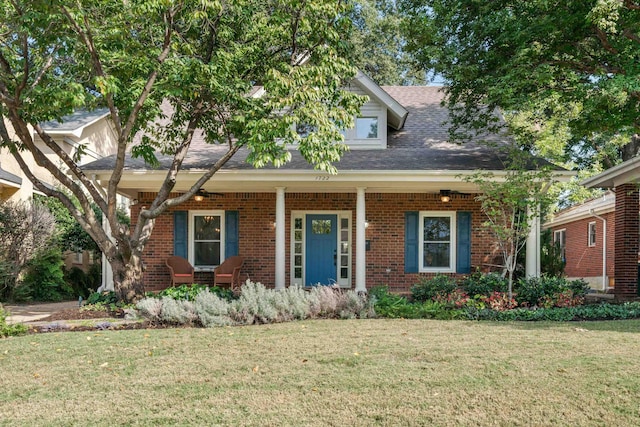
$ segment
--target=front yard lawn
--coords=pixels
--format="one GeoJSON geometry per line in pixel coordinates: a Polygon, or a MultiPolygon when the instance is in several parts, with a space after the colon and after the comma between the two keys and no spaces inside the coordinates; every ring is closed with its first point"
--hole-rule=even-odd
{"type": "Polygon", "coordinates": [[[429,320],[378,319],[374,320],[317,320],[255,326],[36,334],[0,340],[0,425],[280,425],[284,426],[369,425],[487,425],[635,425],[640,416],[637,398],[640,394],[640,320],[560,323],[460,322],[429,320]]]}

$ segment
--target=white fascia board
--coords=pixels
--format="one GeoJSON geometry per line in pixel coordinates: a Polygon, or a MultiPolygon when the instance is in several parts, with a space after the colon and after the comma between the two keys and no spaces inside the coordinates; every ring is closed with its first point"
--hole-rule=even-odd
{"type": "Polygon", "coordinates": [[[370,78],[359,70],[354,80],[367,94],[382,104],[385,105],[390,114],[387,121],[390,126],[397,130],[401,129],[404,125],[408,112],[404,107],[386,92],[370,78]]]}
{"type": "Polygon", "coordinates": [[[4,187],[21,188],[21,184],[9,181],[8,180],[0,179],[0,185],[4,187]]]}
{"type": "Polygon", "coordinates": [[[638,180],[640,177],[640,156],[624,162],[609,169],[593,177],[583,180],[580,184],[588,188],[613,188],[622,184],[638,180]]]}
{"type": "MultiPolygon", "coordinates": [[[[277,187],[286,187],[288,192],[353,192],[358,187],[366,187],[368,192],[377,193],[436,193],[444,189],[464,193],[475,193],[480,192],[476,184],[464,181],[464,176],[473,175],[474,171],[454,171],[448,170],[424,171],[343,171],[335,175],[317,171],[245,170],[241,171],[219,171],[204,186],[205,190],[213,192],[272,192],[277,187]]],[[[166,176],[166,171],[135,170],[125,172],[119,186],[119,190],[128,194],[132,194],[138,191],[155,193],[166,176]]],[[[180,192],[186,191],[202,175],[202,170],[181,171],[175,191],[180,192]]],[[[112,171],[89,171],[100,181],[108,180],[112,171]]],[[[504,179],[505,171],[494,171],[494,178],[499,181],[504,179]]]]}

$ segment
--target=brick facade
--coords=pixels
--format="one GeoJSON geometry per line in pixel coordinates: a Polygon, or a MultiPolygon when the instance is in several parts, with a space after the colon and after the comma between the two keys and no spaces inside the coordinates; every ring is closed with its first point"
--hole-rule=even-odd
{"type": "Polygon", "coordinates": [[[616,187],[615,214],[615,221],[617,225],[615,236],[615,294],[617,299],[625,300],[638,297],[638,262],[637,264],[639,245],[639,216],[638,212],[639,196],[637,184],[624,184],[616,187]]]}
{"type": "MultiPolygon", "coordinates": [[[[366,239],[371,243],[366,255],[366,284],[368,288],[386,283],[393,291],[408,291],[411,285],[417,282],[419,274],[404,274],[405,211],[466,211],[472,213],[471,257],[472,271],[494,262],[492,254],[493,240],[488,232],[482,229],[483,215],[473,195],[454,195],[449,203],[442,203],[437,194],[401,194],[371,193],[366,195],[366,215],[370,225],[366,230],[366,239]]],[[[158,290],[166,288],[170,282],[164,260],[173,253],[173,212],[193,210],[234,210],[239,212],[239,254],[245,257],[242,280],[249,278],[273,288],[275,278],[275,231],[274,227],[276,198],[275,193],[227,193],[197,202],[192,200],[166,212],[157,219],[153,233],[144,253],[145,273],[144,278],[146,290],[158,290]]],[[[351,211],[355,221],[356,197],[355,193],[287,193],[285,197],[286,215],[286,283],[290,284],[290,249],[291,211],[351,211]]],[[[137,218],[140,208],[149,205],[155,194],[151,193],[139,193],[137,205],[132,206],[132,218],[137,218]]],[[[212,272],[196,273],[196,282],[204,284],[213,284],[212,272]]],[[[355,249],[352,250],[352,287],[354,286],[355,258],[355,249]]],[[[356,227],[352,225],[352,242],[356,241],[356,227]]]]}
{"type": "MultiPolygon", "coordinates": [[[[602,283],[602,264],[603,258],[602,254],[603,236],[603,220],[591,216],[568,223],[552,227],[552,231],[565,230],[565,276],[572,278],[582,278],[589,279],[595,289],[601,289],[602,283]],[[593,222],[596,226],[596,241],[594,246],[588,246],[588,225],[593,222]]],[[[607,220],[606,256],[607,260],[606,276],[612,278],[614,274],[615,221],[613,211],[600,215],[607,220]]]]}

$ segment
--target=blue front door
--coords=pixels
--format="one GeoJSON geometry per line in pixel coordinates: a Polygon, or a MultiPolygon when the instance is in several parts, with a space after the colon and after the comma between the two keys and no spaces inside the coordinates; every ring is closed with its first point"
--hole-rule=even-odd
{"type": "Polygon", "coordinates": [[[305,286],[311,286],[319,284],[324,285],[336,283],[337,239],[337,215],[306,215],[306,263],[305,286]]]}

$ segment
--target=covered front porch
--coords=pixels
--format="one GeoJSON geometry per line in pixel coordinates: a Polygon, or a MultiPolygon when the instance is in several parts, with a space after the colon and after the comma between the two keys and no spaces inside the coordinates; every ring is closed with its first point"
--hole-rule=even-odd
{"type": "MultiPolygon", "coordinates": [[[[150,290],[159,290],[169,285],[164,259],[176,253],[176,213],[180,213],[192,230],[201,218],[214,221],[220,233],[214,255],[216,263],[228,256],[238,254],[244,256],[243,279],[249,278],[278,289],[293,285],[333,284],[364,292],[370,287],[384,284],[397,291],[407,291],[420,275],[448,274],[463,275],[482,267],[492,254],[491,239],[482,229],[483,215],[475,198],[477,189],[452,174],[438,173],[387,173],[383,178],[372,174],[341,172],[338,176],[309,171],[292,173],[255,170],[251,173],[236,174],[223,171],[203,187],[202,198],[195,198],[157,218],[154,232],[145,252],[145,286],[150,290]],[[425,238],[425,225],[435,222],[448,226],[447,235],[441,242],[432,242],[425,238]],[[430,247],[439,249],[435,262],[430,247]]],[[[155,196],[152,190],[157,184],[153,171],[136,178],[127,194],[133,199],[132,218],[136,218],[140,209],[149,205],[155,196]]],[[[215,264],[199,265],[197,236],[191,231],[186,234],[183,252],[196,268],[196,282],[213,284],[212,270],[215,264]]],[[[539,221],[527,242],[527,275],[539,275],[539,221]]],[[[186,191],[191,183],[187,172],[178,182],[175,191],[186,191]]]]}

